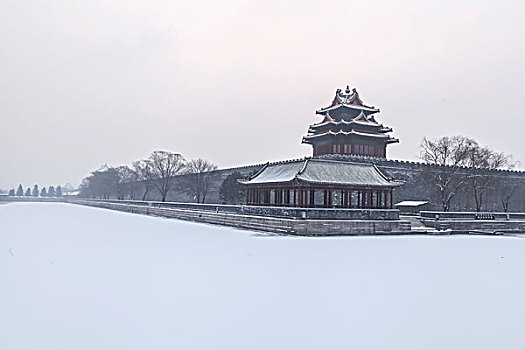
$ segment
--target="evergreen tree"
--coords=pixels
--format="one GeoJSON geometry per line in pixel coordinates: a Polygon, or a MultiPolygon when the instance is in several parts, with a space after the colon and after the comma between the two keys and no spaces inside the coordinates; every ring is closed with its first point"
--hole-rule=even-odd
{"type": "Polygon", "coordinates": [[[48,197],[54,197],[56,196],[56,192],[54,186],[50,186],[48,190],[48,197]]]}
{"type": "Polygon", "coordinates": [[[24,194],[24,192],[21,184],[19,184],[19,185],[16,192],[16,196],[23,196],[24,194]]]}
{"type": "Polygon", "coordinates": [[[32,196],[34,197],[38,197],[40,193],[39,194],[39,189],[37,184],[35,184],[32,191],[32,196]]]}
{"type": "Polygon", "coordinates": [[[40,193],[40,196],[43,197],[47,197],[47,191],[45,187],[43,187],[40,193]]]}
{"type": "Polygon", "coordinates": [[[241,173],[236,171],[226,177],[221,186],[219,192],[219,198],[227,203],[240,203],[244,197],[245,191],[242,189],[237,180],[245,178],[241,173]]]}
{"type": "Polygon", "coordinates": [[[61,186],[59,186],[61,185],[57,186],[56,191],[56,197],[61,197],[63,196],[61,186]]]}
{"type": "Polygon", "coordinates": [[[31,189],[28,187],[25,193],[26,198],[27,197],[30,197],[31,195],[31,189]]]}
{"type": "Polygon", "coordinates": [[[9,196],[15,196],[15,190],[13,189],[12,188],[9,192],[9,196]]]}

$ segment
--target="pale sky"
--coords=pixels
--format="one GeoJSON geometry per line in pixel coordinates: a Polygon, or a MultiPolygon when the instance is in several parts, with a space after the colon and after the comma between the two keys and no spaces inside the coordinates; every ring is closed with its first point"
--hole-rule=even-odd
{"type": "Polygon", "coordinates": [[[18,186],[79,184],[82,178],[105,162],[114,166],[147,157],[152,150],[162,149],[182,153],[186,158],[203,157],[225,167],[310,156],[312,147],[300,144],[309,124],[320,121],[314,110],[329,104],[337,88],[356,87],[365,103],[381,108],[377,120],[393,128],[401,143],[389,146],[388,158],[417,160],[421,138],[463,134],[495,150],[511,154],[525,167],[523,102],[525,74],[525,2],[521,1],[222,1],[54,0],[48,1],[0,0],[0,187],[5,190],[18,186]]]}

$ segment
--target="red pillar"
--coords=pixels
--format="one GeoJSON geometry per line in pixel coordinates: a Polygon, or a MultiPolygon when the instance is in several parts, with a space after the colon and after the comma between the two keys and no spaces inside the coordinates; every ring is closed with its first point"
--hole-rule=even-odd
{"type": "Polygon", "coordinates": [[[304,203],[304,207],[308,207],[309,203],[308,193],[308,189],[305,187],[303,190],[303,194],[304,200],[303,198],[304,203]]]}

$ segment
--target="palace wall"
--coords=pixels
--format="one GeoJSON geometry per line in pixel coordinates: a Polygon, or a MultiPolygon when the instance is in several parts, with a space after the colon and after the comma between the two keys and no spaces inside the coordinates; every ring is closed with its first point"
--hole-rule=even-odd
{"type": "MultiPolygon", "coordinates": [[[[328,155],[318,157],[323,159],[346,160],[356,162],[373,162],[387,176],[396,180],[400,180],[405,183],[394,190],[394,199],[396,203],[405,200],[421,200],[430,202],[429,210],[440,210],[441,208],[436,186],[429,181],[425,173],[432,170],[432,166],[423,163],[357,156],[333,155],[328,155]]],[[[509,202],[509,212],[525,212],[525,172],[515,171],[493,171],[492,176],[499,181],[504,183],[508,186],[514,187],[515,191],[509,202]]],[[[265,164],[256,164],[247,166],[216,170],[211,173],[212,183],[210,190],[206,197],[206,203],[222,203],[219,197],[219,190],[222,183],[228,175],[236,171],[244,175],[249,175],[262,168],[265,164]]],[[[173,188],[167,196],[167,201],[186,202],[195,201],[184,191],[185,187],[184,183],[185,175],[176,176],[173,188]]],[[[454,197],[451,203],[451,211],[475,211],[475,205],[473,197],[469,193],[461,192],[454,197]]],[[[484,200],[483,211],[503,211],[499,188],[494,187],[487,190],[484,200]]],[[[152,191],[145,199],[156,201],[161,200],[158,192],[152,191]]],[[[138,188],[133,198],[141,200],[142,193],[138,188]]]]}
{"type": "MultiPolygon", "coordinates": [[[[373,162],[387,176],[396,180],[400,180],[405,183],[394,190],[394,200],[397,202],[408,200],[429,201],[431,210],[441,210],[440,200],[436,185],[429,180],[428,174],[440,167],[418,162],[394,160],[365,157],[331,155],[323,158],[338,160],[347,160],[365,162],[373,162]]],[[[505,183],[507,187],[513,187],[515,190],[509,202],[509,211],[516,212],[525,212],[525,172],[519,171],[498,171],[491,172],[494,182],[505,183]]],[[[482,210],[485,211],[503,211],[503,207],[501,203],[501,189],[495,185],[487,190],[484,196],[482,210]]],[[[467,191],[463,191],[458,193],[452,200],[451,205],[451,211],[475,211],[476,207],[473,195],[467,191]]],[[[466,173],[469,169],[464,169],[462,173],[466,173]]]]}

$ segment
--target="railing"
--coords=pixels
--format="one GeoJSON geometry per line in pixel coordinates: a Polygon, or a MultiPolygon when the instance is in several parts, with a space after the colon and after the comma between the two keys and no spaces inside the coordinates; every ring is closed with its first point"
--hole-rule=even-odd
{"type": "MultiPolygon", "coordinates": [[[[304,220],[291,217],[278,217],[258,215],[252,215],[244,213],[229,213],[200,210],[193,210],[177,207],[178,203],[147,202],[135,201],[100,201],[78,199],[69,201],[72,203],[126,212],[185,220],[204,223],[221,225],[253,230],[280,233],[304,235],[356,235],[379,234],[406,234],[410,232],[410,223],[396,220],[304,220]]],[[[179,204],[186,206],[186,202],[179,204]]],[[[204,205],[209,208],[213,205],[204,205]]]]}
{"type": "Polygon", "coordinates": [[[446,220],[493,220],[498,221],[521,220],[525,220],[525,213],[516,213],[494,212],[453,212],[431,211],[421,211],[420,214],[423,219],[446,220]]]}
{"type": "Polygon", "coordinates": [[[137,200],[99,200],[91,199],[87,201],[121,204],[125,204],[155,208],[166,208],[181,209],[222,213],[244,214],[251,215],[305,219],[326,219],[349,220],[399,220],[399,211],[396,209],[354,209],[332,208],[305,208],[287,207],[265,206],[234,205],[212,204],[183,203],[179,202],[135,201],[137,200]]]}

